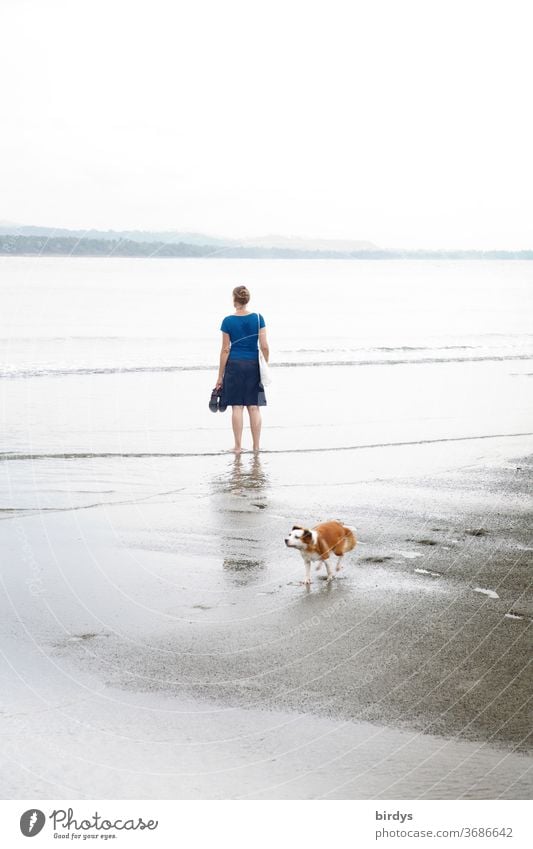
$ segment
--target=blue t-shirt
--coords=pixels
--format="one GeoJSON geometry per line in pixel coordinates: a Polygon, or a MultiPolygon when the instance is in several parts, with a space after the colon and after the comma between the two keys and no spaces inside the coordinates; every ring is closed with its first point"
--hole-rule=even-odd
{"type": "MultiPolygon", "coordinates": [[[[258,338],[259,334],[258,321],[258,313],[252,313],[242,316],[234,315],[226,316],[223,320],[220,329],[229,335],[231,344],[229,359],[242,359],[251,360],[258,359],[258,338]]],[[[259,313],[259,327],[265,328],[265,322],[263,316],[259,313]]]]}

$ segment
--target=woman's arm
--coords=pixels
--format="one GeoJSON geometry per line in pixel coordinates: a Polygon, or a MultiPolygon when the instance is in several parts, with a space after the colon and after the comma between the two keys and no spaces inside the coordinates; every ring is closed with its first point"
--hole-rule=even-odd
{"type": "Polygon", "coordinates": [[[261,328],[259,334],[259,345],[262,353],[267,363],[269,362],[269,345],[268,347],[266,328],[261,328]]]}
{"type": "Polygon", "coordinates": [[[228,333],[222,332],[222,345],[220,353],[219,370],[216,386],[217,389],[220,389],[222,385],[224,373],[231,346],[230,337],[228,333]]]}

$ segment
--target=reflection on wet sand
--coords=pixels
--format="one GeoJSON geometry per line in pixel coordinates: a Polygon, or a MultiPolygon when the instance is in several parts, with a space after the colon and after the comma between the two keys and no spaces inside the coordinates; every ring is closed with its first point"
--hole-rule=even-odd
{"type": "Polygon", "coordinates": [[[224,570],[235,583],[248,583],[250,579],[259,577],[266,565],[265,557],[266,553],[261,530],[264,521],[260,516],[264,516],[268,506],[266,494],[269,487],[269,482],[258,454],[248,455],[239,454],[234,457],[229,467],[224,472],[213,479],[211,503],[215,514],[215,531],[220,539],[224,570]]]}
{"type": "Polygon", "coordinates": [[[250,491],[262,495],[269,485],[268,478],[263,468],[259,454],[248,455],[236,454],[228,470],[214,479],[214,486],[217,492],[225,492],[240,496],[250,491]]]}

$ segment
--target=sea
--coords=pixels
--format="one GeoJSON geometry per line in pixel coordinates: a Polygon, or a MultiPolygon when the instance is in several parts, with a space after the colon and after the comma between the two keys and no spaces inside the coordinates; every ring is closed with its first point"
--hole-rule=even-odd
{"type": "Polygon", "coordinates": [[[499,464],[521,485],[520,458],[531,450],[533,353],[532,262],[68,258],[7,257],[0,260],[0,548],[4,607],[2,639],[6,734],[4,784],[9,798],[115,798],[279,797],[526,798],[529,759],[508,749],[523,744],[520,721],[525,645],[523,516],[527,515],[521,492],[498,492],[499,464]],[[266,323],[273,369],[263,416],[262,451],[255,457],[247,429],[242,457],[232,456],[231,411],[211,413],[208,406],[218,369],[222,318],[232,312],[232,288],[245,283],[266,323]],[[358,550],[332,584],[314,573],[311,589],[302,587],[302,560],[282,540],[294,522],[314,523],[336,517],[357,529],[358,550]],[[490,528],[489,542],[464,528],[490,528]]]}
{"type": "MultiPolygon", "coordinates": [[[[530,389],[533,372],[533,263],[518,261],[417,261],[82,258],[7,257],[0,260],[0,364],[1,444],[0,509],[8,510],[90,503],[95,491],[115,497],[152,491],[155,459],[187,457],[211,458],[232,448],[230,412],[212,414],[207,405],[217,376],[222,318],[232,312],[232,288],[243,283],[251,290],[250,308],[266,318],[273,377],[263,412],[263,455],[283,455],[284,469],[298,453],[310,464],[324,451],[341,477],[353,451],[375,445],[374,460],[383,446],[471,442],[476,451],[489,452],[492,438],[533,432],[530,389]]],[[[365,473],[382,467],[375,460],[357,468],[365,473]]]]}

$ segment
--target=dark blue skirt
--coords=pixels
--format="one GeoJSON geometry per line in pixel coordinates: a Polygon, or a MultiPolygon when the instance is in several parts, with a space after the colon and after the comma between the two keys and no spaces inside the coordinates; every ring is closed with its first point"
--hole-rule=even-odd
{"type": "Polygon", "coordinates": [[[226,365],[221,394],[221,401],[228,405],[259,406],[265,406],[267,402],[264,389],[260,381],[259,360],[253,360],[233,359],[229,358],[226,365]]]}

